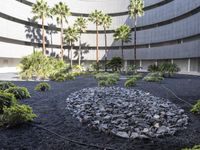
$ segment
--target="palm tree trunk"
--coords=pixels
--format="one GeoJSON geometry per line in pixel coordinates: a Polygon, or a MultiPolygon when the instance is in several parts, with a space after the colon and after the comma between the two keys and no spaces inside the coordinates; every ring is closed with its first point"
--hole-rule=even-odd
{"type": "Polygon", "coordinates": [[[108,54],[107,43],[107,37],[106,28],[104,26],[105,39],[105,71],[107,71],[107,67],[106,63],[107,65],[107,59],[108,55],[107,52],[108,54]]]}
{"type": "Polygon", "coordinates": [[[137,20],[137,16],[135,16],[134,25],[134,64],[136,67],[136,57],[137,59],[136,55],[137,53],[136,50],[137,52],[136,45],[136,34],[137,20]]]}
{"type": "Polygon", "coordinates": [[[63,43],[63,20],[61,16],[61,36],[60,34],[61,38],[61,59],[62,61],[64,56],[63,43]]]}
{"type": "Polygon", "coordinates": [[[98,30],[98,23],[96,23],[96,58],[97,68],[99,65],[99,48],[98,43],[99,45],[98,40],[98,33],[99,35],[98,30]]]}
{"type": "Polygon", "coordinates": [[[80,32],[79,41],[79,45],[78,58],[78,64],[81,65],[81,34],[80,32]]]}
{"type": "Polygon", "coordinates": [[[73,46],[72,41],[70,45],[71,45],[70,54],[71,54],[70,58],[71,56],[70,63],[70,68],[72,68],[73,62],[73,56],[72,49],[73,51],[73,46]]]}
{"type": "Polygon", "coordinates": [[[43,51],[44,56],[46,53],[45,42],[45,38],[44,25],[44,15],[42,18],[42,37],[43,51]]]}

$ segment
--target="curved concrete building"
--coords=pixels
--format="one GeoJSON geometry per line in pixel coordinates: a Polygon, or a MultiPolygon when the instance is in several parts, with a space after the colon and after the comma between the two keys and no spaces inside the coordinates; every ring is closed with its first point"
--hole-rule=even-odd
{"type": "MultiPolygon", "coordinates": [[[[141,66],[143,70],[147,69],[148,65],[155,63],[158,64],[167,61],[177,64],[181,69],[181,72],[195,74],[200,72],[200,0],[144,0],[145,6],[144,10],[145,10],[144,16],[138,19],[137,36],[137,63],[141,66]]],[[[35,49],[39,49],[41,46],[41,21],[35,22],[32,21],[33,14],[31,12],[31,7],[35,0],[11,0],[7,1],[0,1],[0,66],[2,72],[5,68],[13,72],[22,57],[32,53],[35,49]]],[[[116,28],[123,24],[126,24],[133,28],[133,22],[128,16],[127,11],[127,7],[129,4],[129,0],[48,0],[49,5],[52,6],[60,1],[64,2],[69,6],[73,16],[68,17],[69,24],[65,24],[65,27],[72,25],[78,16],[83,16],[87,18],[90,13],[95,9],[100,10],[111,15],[113,21],[108,33],[108,46],[109,51],[108,55],[109,59],[115,56],[121,56],[120,46],[121,46],[120,42],[114,41],[113,35],[116,28]]],[[[96,60],[95,49],[96,42],[95,38],[96,34],[94,24],[88,22],[87,27],[88,27],[87,32],[83,34],[82,39],[83,44],[82,55],[82,62],[86,64],[91,61],[96,60]]],[[[49,18],[46,21],[46,43],[49,54],[59,54],[60,48],[60,29],[55,19],[49,18]]],[[[133,49],[134,46],[133,41],[125,44],[124,48],[125,50],[124,54],[127,65],[132,64],[134,56],[133,49]]],[[[100,48],[100,60],[104,60],[105,51],[104,44],[104,35],[103,28],[100,28],[99,42],[100,48]]],[[[77,60],[78,41],[73,52],[73,57],[74,61],[77,60]]],[[[68,58],[68,47],[66,44],[65,49],[65,54],[68,58]]],[[[132,31],[132,37],[134,35],[132,31]]]]}

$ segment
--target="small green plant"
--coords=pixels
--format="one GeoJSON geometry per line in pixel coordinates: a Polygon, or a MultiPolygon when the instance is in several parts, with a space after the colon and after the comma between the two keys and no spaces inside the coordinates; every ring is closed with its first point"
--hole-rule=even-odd
{"type": "Polygon", "coordinates": [[[144,76],[140,73],[136,73],[138,74],[133,75],[127,78],[129,79],[134,78],[138,80],[142,79],[143,77],[144,76]]]}
{"type": "Polygon", "coordinates": [[[10,88],[11,87],[16,87],[16,85],[11,82],[0,82],[0,90],[4,91],[5,90],[10,88]]]}
{"type": "Polygon", "coordinates": [[[9,89],[5,90],[5,92],[10,93],[12,93],[15,97],[15,98],[19,100],[29,98],[31,97],[29,92],[27,88],[23,87],[10,87],[9,89]]]}
{"type": "Polygon", "coordinates": [[[191,110],[191,112],[198,114],[200,114],[200,101],[199,99],[195,105],[194,104],[191,110]]]}
{"type": "Polygon", "coordinates": [[[168,76],[169,77],[173,76],[176,72],[180,71],[180,68],[175,64],[168,63],[164,63],[160,65],[159,66],[159,72],[164,76],[168,76]]]}
{"type": "Polygon", "coordinates": [[[135,78],[131,78],[127,80],[124,85],[126,88],[135,86],[136,84],[137,79],[135,78]]]}
{"type": "Polygon", "coordinates": [[[159,72],[160,70],[159,71],[159,66],[155,64],[151,65],[148,66],[148,71],[151,72],[159,72]]]}
{"type": "Polygon", "coordinates": [[[75,75],[74,77],[73,73],[68,73],[67,75],[66,73],[65,79],[68,80],[75,80],[75,75]]]}
{"type": "Polygon", "coordinates": [[[106,64],[107,66],[107,68],[111,69],[113,72],[120,71],[123,65],[123,61],[122,58],[118,57],[114,57],[106,64]]]}
{"type": "Polygon", "coordinates": [[[35,86],[35,90],[38,91],[43,92],[48,91],[52,88],[51,87],[48,83],[44,82],[43,82],[41,83],[40,83],[35,86]]]}
{"type": "Polygon", "coordinates": [[[13,94],[4,92],[0,92],[0,114],[3,114],[3,108],[5,107],[9,107],[17,103],[15,96],[13,94]]]}
{"type": "Polygon", "coordinates": [[[37,116],[32,112],[32,108],[30,106],[26,105],[21,105],[15,104],[17,105],[14,105],[10,107],[4,107],[3,110],[4,112],[2,118],[4,126],[5,125],[10,127],[22,124],[23,123],[29,122],[34,120],[33,119],[37,116]]]}
{"type": "Polygon", "coordinates": [[[181,150],[200,150],[200,145],[196,145],[191,148],[184,148],[181,150]]]}
{"type": "Polygon", "coordinates": [[[119,79],[119,75],[115,73],[109,74],[111,73],[99,73],[93,76],[97,79],[99,87],[100,86],[110,86],[116,84],[119,79]]]}
{"type": "Polygon", "coordinates": [[[155,73],[148,73],[143,79],[144,81],[151,82],[159,82],[165,78],[161,77],[159,73],[157,72],[155,73]]]}

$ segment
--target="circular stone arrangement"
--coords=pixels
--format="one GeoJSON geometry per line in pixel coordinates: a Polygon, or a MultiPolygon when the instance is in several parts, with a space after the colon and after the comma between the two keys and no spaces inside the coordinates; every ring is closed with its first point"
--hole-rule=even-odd
{"type": "Polygon", "coordinates": [[[114,134],[120,137],[133,139],[138,138],[148,138],[161,136],[166,135],[172,135],[178,130],[186,128],[188,121],[188,116],[184,114],[184,110],[179,108],[168,100],[154,96],[149,93],[140,90],[132,89],[127,89],[119,87],[96,87],[94,88],[86,88],[71,94],[66,100],[67,104],[67,108],[80,122],[85,123],[89,126],[99,129],[101,131],[114,134]]]}

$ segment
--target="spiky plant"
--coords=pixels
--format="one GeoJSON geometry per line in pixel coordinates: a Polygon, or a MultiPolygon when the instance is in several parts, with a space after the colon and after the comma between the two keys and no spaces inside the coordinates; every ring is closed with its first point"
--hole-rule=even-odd
{"type": "Polygon", "coordinates": [[[134,20],[134,65],[136,65],[136,60],[137,56],[136,53],[137,55],[136,51],[137,53],[136,49],[137,51],[136,46],[136,38],[137,40],[136,35],[137,21],[137,17],[141,17],[144,13],[144,0],[130,0],[130,5],[128,6],[129,16],[130,18],[134,20]]]}
{"type": "Polygon", "coordinates": [[[63,42],[64,38],[63,40],[63,19],[67,24],[68,20],[67,22],[67,17],[71,15],[69,7],[64,3],[62,2],[57,3],[59,4],[54,4],[56,5],[52,8],[51,12],[53,16],[56,16],[57,21],[58,25],[59,23],[61,27],[61,32],[60,36],[61,40],[61,60],[63,60],[64,55],[63,42]]]}
{"type": "Polygon", "coordinates": [[[46,2],[43,0],[37,0],[36,4],[33,4],[32,7],[32,13],[34,13],[34,20],[39,19],[43,20],[42,21],[42,41],[43,49],[43,53],[44,55],[46,51],[45,44],[45,31],[44,26],[45,18],[49,17],[50,15],[50,9],[47,3],[48,2],[46,2]]]}
{"type": "Polygon", "coordinates": [[[77,30],[79,33],[79,44],[78,59],[78,64],[81,65],[81,37],[82,33],[86,32],[87,26],[87,20],[86,19],[82,17],[78,17],[77,20],[76,20],[74,25],[77,30]]]}

